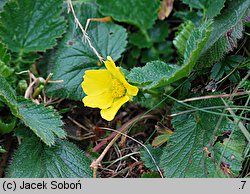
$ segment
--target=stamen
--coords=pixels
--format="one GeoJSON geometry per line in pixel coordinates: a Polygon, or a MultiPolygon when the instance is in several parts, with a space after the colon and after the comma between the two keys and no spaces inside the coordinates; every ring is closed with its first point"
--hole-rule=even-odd
{"type": "Polygon", "coordinates": [[[115,98],[121,97],[125,95],[126,90],[122,83],[116,79],[113,79],[112,88],[112,96],[115,98]]]}

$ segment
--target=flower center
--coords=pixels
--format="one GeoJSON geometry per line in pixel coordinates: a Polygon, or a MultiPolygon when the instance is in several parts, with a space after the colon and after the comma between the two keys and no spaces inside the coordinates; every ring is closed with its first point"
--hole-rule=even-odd
{"type": "Polygon", "coordinates": [[[125,92],[126,90],[122,83],[116,79],[113,79],[112,86],[112,96],[115,98],[121,97],[125,95],[125,92]]]}

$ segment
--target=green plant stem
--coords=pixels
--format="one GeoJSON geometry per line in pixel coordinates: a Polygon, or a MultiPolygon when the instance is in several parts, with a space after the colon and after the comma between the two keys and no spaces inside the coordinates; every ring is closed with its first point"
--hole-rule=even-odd
{"type": "MultiPolygon", "coordinates": [[[[237,118],[236,117],[235,113],[234,113],[227,103],[226,103],[224,99],[221,98],[221,99],[227,108],[231,115],[232,115],[235,122],[246,138],[249,143],[250,143],[250,134],[241,121],[237,118]]],[[[247,101],[247,103],[249,102],[250,98],[250,96],[247,101]]],[[[242,112],[240,116],[242,116],[243,112],[242,112]]]]}
{"type": "Polygon", "coordinates": [[[216,98],[221,98],[230,97],[230,99],[235,96],[245,95],[246,94],[250,94],[250,91],[245,91],[243,92],[235,92],[231,94],[226,94],[210,95],[204,96],[191,98],[180,101],[182,102],[186,102],[191,101],[202,100],[216,98]]]}
{"type": "MultiPolygon", "coordinates": [[[[250,74],[250,69],[247,74],[240,82],[236,87],[233,92],[234,93],[238,92],[237,91],[245,81],[249,78],[250,74]]],[[[231,95],[230,100],[232,100],[232,96],[231,95]]]]}
{"type": "MultiPolygon", "coordinates": [[[[245,127],[239,119],[237,119],[235,113],[231,110],[228,111],[233,115],[234,120],[236,124],[245,136],[247,139],[249,143],[248,144],[250,143],[250,135],[249,133],[245,127]]],[[[229,135],[228,140],[221,154],[221,156],[218,164],[217,165],[215,173],[217,173],[220,167],[220,164],[221,162],[226,149],[234,132],[235,128],[231,131],[230,137],[229,135]]],[[[227,103],[221,98],[221,99],[225,105],[225,106],[229,107],[227,103]]],[[[246,105],[249,103],[250,97],[250,95],[247,100],[246,105]]],[[[240,115],[241,117],[243,113],[243,110],[240,115]]]]}
{"type": "MultiPolygon", "coordinates": [[[[230,117],[234,117],[230,114],[225,114],[217,112],[213,112],[213,111],[206,110],[196,107],[193,106],[178,100],[173,97],[169,95],[164,94],[168,97],[166,98],[168,98],[178,103],[182,104],[182,105],[193,109],[197,111],[200,111],[211,114],[220,115],[230,117]]],[[[250,118],[246,118],[238,116],[235,117],[239,119],[244,119],[250,121],[250,118]]]]}
{"type": "Polygon", "coordinates": [[[40,86],[36,88],[32,96],[34,99],[38,97],[38,96],[42,91],[44,89],[44,85],[40,85],[40,86]]]}
{"type": "Polygon", "coordinates": [[[152,133],[147,139],[144,144],[147,144],[149,141],[157,131],[157,129],[155,129],[152,133]]]}
{"type": "MultiPolygon", "coordinates": [[[[194,112],[197,110],[187,110],[185,111],[184,111],[176,113],[169,115],[171,117],[179,116],[180,115],[194,112]]],[[[250,111],[250,108],[245,108],[245,106],[231,106],[230,109],[234,110],[232,109],[241,110],[250,111]]],[[[214,107],[209,107],[199,108],[204,110],[215,109],[226,109],[224,108],[228,109],[224,106],[212,106],[214,107]]]]}
{"type": "Polygon", "coordinates": [[[151,42],[151,40],[146,30],[144,29],[140,29],[142,33],[145,37],[147,42],[151,42]]]}

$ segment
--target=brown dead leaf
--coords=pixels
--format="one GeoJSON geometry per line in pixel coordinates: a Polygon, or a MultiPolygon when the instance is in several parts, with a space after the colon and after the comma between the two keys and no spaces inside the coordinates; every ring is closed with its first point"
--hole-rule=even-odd
{"type": "Polygon", "coordinates": [[[161,2],[160,9],[158,13],[158,18],[161,20],[163,20],[169,16],[173,8],[173,6],[174,0],[162,0],[161,2]]]}

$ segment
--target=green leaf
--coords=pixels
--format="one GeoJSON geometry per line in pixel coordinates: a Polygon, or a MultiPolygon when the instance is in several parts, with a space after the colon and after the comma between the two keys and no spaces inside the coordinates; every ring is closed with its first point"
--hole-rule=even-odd
{"type": "Polygon", "coordinates": [[[197,65],[195,66],[199,69],[201,69],[205,67],[209,67],[210,66],[216,62],[219,62],[225,55],[226,54],[233,51],[238,45],[237,43],[239,39],[241,39],[243,36],[243,31],[244,27],[242,21],[238,21],[240,22],[233,28],[226,33],[225,36],[221,37],[208,51],[201,55],[197,65]]]}
{"type": "Polygon", "coordinates": [[[168,24],[164,21],[158,21],[153,27],[145,31],[139,31],[135,33],[132,33],[129,37],[129,42],[134,45],[140,48],[148,48],[152,47],[153,43],[160,43],[164,41],[169,35],[168,24]]]}
{"type": "Polygon", "coordinates": [[[227,57],[219,63],[216,63],[213,67],[211,71],[211,78],[217,81],[222,78],[223,75],[226,74],[231,74],[231,76],[229,76],[229,79],[233,82],[238,83],[236,82],[240,82],[240,77],[239,72],[240,71],[236,70],[232,73],[232,70],[236,68],[240,64],[244,62],[244,57],[242,57],[237,55],[233,55],[227,57]]]}
{"type": "Polygon", "coordinates": [[[153,171],[158,171],[157,167],[156,166],[156,164],[158,165],[159,166],[160,161],[160,157],[162,154],[162,149],[159,147],[154,149],[152,146],[148,145],[147,146],[147,147],[149,151],[153,157],[156,163],[155,164],[152,158],[148,152],[145,148],[142,148],[141,153],[140,151],[141,158],[144,163],[144,165],[148,168],[153,171]]]}
{"type": "Polygon", "coordinates": [[[87,178],[91,177],[92,173],[90,167],[90,160],[85,156],[83,152],[78,149],[75,145],[65,140],[57,140],[55,145],[51,147],[47,146],[41,142],[36,138],[30,138],[24,140],[15,153],[13,160],[8,170],[7,177],[14,178],[87,178]]]}
{"type": "Polygon", "coordinates": [[[207,0],[206,11],[206,16],[209,18],[213,18],[218,15],[219,15],[222,9],[224,8],[226,0],[209,0],[208,2],[207,0]]]}
{"type": "Polygon", "coordinates": [[[184,53],[186,49],[187,40],[188,40],[192,33],[192,32],[195,28],[195,25],[190,21],[188,21],[184,23],[178,28],[180,29],[173,41],[174,46],[177,48],[178,52],[182,55],[184,55],[184,53]]]}
{"type": "Polygon", "coordinates": [[[224,68],[224,66],[220,63],[216,63],[213,67],[211,71],[211,78],[216,81],[217,81],[222,78],[223,74],[225,73],[224,68]]]}
{"type": "Polygon", "coordinates": [[[205,8],[205,4],[207,0],[198,0],[200,1],[194,0],[182,0],[182,2],[188,5],[192,8],[202,9],[205,8]]]}
{"type": "Polygon", "coordinates": [[[0,73],[3,77],[7,78],[11,76],[13,74],[14,70],[15,69],[11,68],[3,63],[4,62],[0,61],[0,73]]]}
{"type": "Polygon", "coordinates": [[[212,18],[218,15],[223,8],[226,1],[227,0],[198,0],[200,1],[194,0],[183,0],[183,3],[187,4],[192,8],[202,9],[205,10],[205,13],[208,18],[212,18]]]}
{"type": "MultiPolygon", "coordinates": [[[[222,140],[217,142],[214,146],[214,150],[211,150],[211,155],[212,157],[207,159],[207,163],[211,163],[210,168],[208,168],[209,177],[238,177],[242,169],[242,164],[244,160],[243,155],[246,145],[245,138],[243,134],[242,134],[240,130],[236,129],[230,137],[231,138],[227,137],[222,138],[222,140]],[[220,161],[220,166],[215,165],[220,161]],[[224,171],[223,168],[227,168],[224,171]],[[222,155],[223,152],[223,157],[222,155]]],[[[224,133],[229,133],[235,126],[232,122],[228,132],[225,130],[220,132],[222,136],[223,134],[224,133]]]]}
{"type": "Polygon", "coordinates": [[[55,140],[55,135],[60,138],[65,138],[65,133],[62,127],[63,124],[60,118],[59,114],[50,109],[43,106],[44,105],[39,105],[35,104],[31,101],[20,97],[17,100],[15,92],[4,78],[0,74],[0,98],[10,109],[13,115],[19,118],[39,137],[48,145],[54,144],[55,140]]]}
{"type": "MultiPolygon", "coordinates": [[[[148,109],[154,109],[155,107],[160,108],[164,108],[164,103],[158,103],[162,101],[162,97],[161,94],[164,93],[165,90],[162,88],[157,88],[153,90],[152,94],[151,94],[144,92],[139,92],[138,95],[133,98],[133,102],[134,102],[139,105],[148,109]],[[157,90],[157,92],[154,91],[157,90]]],[[[166,87],[168,87],[167,85],[166,87]]]]}
{"type": "Polygon", "coordinates": [[[237,1],[229,1],[227,7],[223,10],[221,14],[214,19],[213,26],[213,30],[210,37],[202,51],[198,64],[198,68],[202,68],[205,66],[211,66],[215,62],[219,61],[225,54],[231,51],[237,47],[237,40],[242,38],[244,29],[243,25],[243,21],[244,16],[250,5],[250,0],[239,0],[237,1]]]}
{"type": "Polygon", "coordinates": [[[154,23],[157,18],[157,14],[160,7],[160,1],[156,0],[143,0],[145,1],[137,0],[108,0],[110,1],[102,0],[97,0],[97,4],[99,5],[101,13],[104,15],[111,16],[116,20],[121,22],[125,22],[136,26],[141,29],[147,29],[153,26],[154,23]]]}
{"type": "Polygon", "coordinates": [[[0,7],[1,11],[5,2],[5,0],[0,0],[0,7]]]}
{"type": "Polygon", "coordinates": [[[1,42],[0,43],[0,74],[4,77],[6,78],[13,74],[14,70],[14,69],[9,66],[9,64],[11,57],[9,53],[8,54],[7,49],[5,45],[1,42]]]}
{"type": "Polygon", "coordinates": [[[211,27],[212,23],[210,20],[199,27],[195,29],[194,29],[192,33],[187,41],[187,43],[183,58],[183,64],[181,68],[174,74],[171,81],[173,82],[178,80],[189,75],[189,74],[193,69],[199,57],[201,52],[209,38],[212,29],[211,27]]]}
{"type": "Polygon", "coordinates": [[[16,98],[16,94],[12,87],[9,84],[4,77],[0,74],[0,101],[2,100],[11,110],[12,114],[17,115],[18,113],[18,108],[16,98]]]}
{"type": "MultiPolygon", "coordinates": [[[[242,149],[238,150],[236,148],[232,149],[231,146],[226,146],[223,156],[220,147],[220,143],[218,137],[225,133],[230,133],[237,130],[237,128],[233,122],[225,117],[220,121],[220,116],[213,114],[200,111],[196,111],[190,113],[182,114],[173,118],[172,123],[175,130],[173,134],[170,138],[165,148],[163,148],[163,153],[161,157],[161,166],[163,169],[166,177],[218,177],[209,169],[216,169],[217,164],[229,163],[224,158],[228,158],[227,154],[229,153],[234,154],[234,160],[231,161],[229,169],[233,171],[232,165],[242,166],[242,159],[241,157],[243,153],[242,149]],[[222,160],[217,159],[223,157],[222,160]]],[[[198,102],[194,102],[190,105],[200,108],[219,106],[223,103],[218,99],[211,99],[198,102]]],[[[180,112],[187,110],[188,109],[180,105],[175,105],[174,110],[180,112]]],[[[214,112],[220,113],[223,111],[219,109],[213,109],[214,112]]],[[[222,169],[219,168],[218,170],[223,174],[222,169]]],[[[240,139],[240,144],[242,145],[242,141],[240,139]]],[[[237,172],[233,175],[236,176],[237,172]]],[[[246,141],[243,144],[246,145],[246,141]]]]}
{"type": "MultiPolygon", "coordinates": [[[[69,28],[66,34],[61,42],[58,47],[55,60],[52,69],[50,70],[53,74],[53,80],[64,80],[63,84],[49,84],[47,90],[47,94],[55,97],[68,98],[75,100],[79,100],[84,97],[84,93],[81,87],[81,82],[83,81],[83,77],[85,70],[91,69],[95,69],[100,68],[98,65],[98,59],[86,42],[82,38],[82,33],[78,28],[76,31],[74,20],[70,13],[69,24],[69,28]]],[[[102,56],[106,59],[107,56],[111,56],[113,60],[117,60],[125,49],[127,42],[126,40],[127,36],[126,30],[122,27],[113,23],[91,22],[87,32],[93,45],[102,56]]],[[[83,4],[76,7],[75,11],[79,20],[84,25],[88,18],[97,18],[102,17],[98,12],[97,8],[92,4],[83,4]]]]}
{"type": "Polygon", "coordinates": [[[3,10],[0,14],[0,35],[4,43],[7,44],[9,49],[14,52],[19,53],[21,57],[23,53],[27,53],[37,51],[44,51],[55,46],[56,42],[56,38],[59,38],[65,30],[65,20],[60,16],[61,14],[63,2],[62,0],[45,0],[12,0],[7,2],[4,6],[3,10]]]}
{"type": "Polygon", "coordinates": [[[151,42],[158,43],[163,42],[169,35],[169,27],[167,22],[165,21],[157,21],[153,27],[148,30],[148,34],[150,38],[153,41],[151,42]]]}
{"type": "Polygon", "coordinates": [[[0,147],[0,152],[1,154],[6,152],[7,151],[3,148],[2,147],[1,145],[0,147]]]}
{"type": "Polygon", "coordinates": [[[235,26],[237,25],[244,15],[247,9],[249,8],[250,2],[249,0],[240,0],[236,1],[230,1],[227,8],[223,11],[221,15],[214,20],[213,25],[213,30],[209,39],[203,51],[202,50],[203,53],[207,50],[220,38],[227,32],[235,26]]]}
{"type": "Polygon", "coordinates": [[[146,38],[144,34],[140,31],[135,33],[134,33],[130,35],[129,40],[130,43],[136,46],[141,49],[144,48],[150,48],[152,46],[153,42],[149,39],[146,38]]]}
{"type": "Polygon", "coordinates": [[[17,118],[12,116],[12,117],[5,119],[0,117],[0,134],[4,134],[9,133],[15,128],[17,120],[17,118]]]}
{"type": "Polygon", "coordinates": [[[208,22],[200,27],[195,29],[190,36],[187,42],[186,49],[184,53],[184,61],[182,66],[170,65],[160,61],[155,61],[147,63],[143,68],[137,67],[133,68],[127,78],[130,82],[134,83],[145,89],[155,88],[168,85],[180,79],[189,75],[196,63],[201,51],[209,37],[211,30],[211,22],[208,22]]]}
{"type": "Polygon", "coordinates": [[[165,84],[168,84],[170,79],[174,73],[180,69],[180,67],[176,65],[173,65],[167,64],[161,61],[153,61],[148,63],[143,67],[134,67],[126,77],[128,81],[138,85],[138,86],[142,88],[149,89],[155,87],[159,87],[165,84]]]}
{"type": "Polygon", "coordinates": [[[6,64],[9,64],[11,57],[9,53],[8,54],[7,49],[5,45],[1,42],[0,43],[0,61],[1,61],[6,64]]]}
{"type": "Polygon", "coordinates": [[[202,14],[203,14],[201,10],[192,10],[186,11],[182,10],[184,11],[175,11],[174,15],[178,18],[179,18],[183,21],[192,21],[197,26],[203,23],[203,19],[202,14]]]}
{"type": "Polygon", "coordinates": [[[172,47],[172,42],[170,41],[163,41],[165,42],[158,43],[154,43],[152,47],[151,48],[142,50],[141,54],[141,58],[140,62],[142,63],[146,63],[150,61],[157,60],[162,60],[166,62],[172,61],[173,59],[173,55],[174,51],[172,47]]]}
{"type": "Polygon", "coordinates": [[[149,173],[145,172],[147,173],[143,173],[141,177],[142,178],[161,178],[160,174],[156,172],[151,172],[149,173]]]}
{"type": "Polygon", "coordinates": [[[64,138],[66,134],[65,135],[65,131],[62,128],[63,124],[60,118],[60,115],[57,113],[52,109],[44,107],[44,105],[38,105],[29,100],[21,98],[18,98],[19,115],[18,116],[41,140],[45,143],[50,146],[54,144],[56,139],[55,136],[59,137],[60,138],[64,138]]]}

